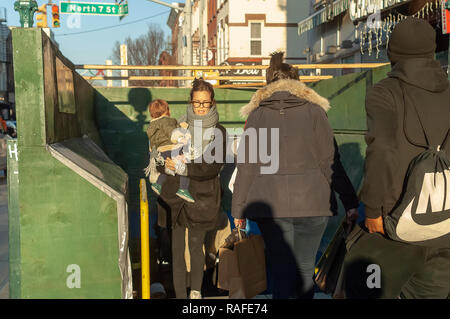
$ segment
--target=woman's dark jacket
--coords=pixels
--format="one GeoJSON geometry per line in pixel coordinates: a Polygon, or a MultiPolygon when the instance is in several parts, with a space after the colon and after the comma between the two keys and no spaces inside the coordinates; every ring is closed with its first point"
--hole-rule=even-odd
{"type": "MultiPolygon", "coordinates": [[[[259,148],[261,135],[259,129],[268,128],[268,137],[272,128],[279,128],[279,170],[273,174],[261,174],[261,166],[269,166],[260,162],[251,164],[247,155],[244,163],[237,163],[238,171],[235,182],[232,203],[232,215],[236,218],[248,218],[271,217],[276,218],[293,217],[331,216],[337,214],[337,203],[333,190],[338,192],[346,210],[358,207],[358,200],[353,187],[342,166],[333,133],[326,114],[330,106],[328,100],[322,97],[299,81],[293,80],[279,80],[257,91],[248,105],[241,108],[241,114],[248,117],[244,133],[256,128],[259,148]]],[[[238,158],[244,150],[248,154],[248,142],[244,144],[242,136],[238,152],[238,158]]],[[[266,147],[270,150],[270,144],[266,147]]]]}
{"type": "MultiPolygon", "coordinates": [[[[221,141],[216,137],[214,142],[209,146],[213,149],[207,149],[205,153],[211,152],[213,156],[217,148],[223,146],[223,158],[220,163],[216,162],[209,164],[204,162],[200,163],[187,163],[187,176],[190,180],[189,191],[196,203],[189,203],[175,195],[179,187],[179,176],[172,176],[168,175],[166,180],[162,187],[161,195],[158,199],[158,225],[163,228],[170,224],[172,228],[177,224],[185,227],[198,229],[211,230],[216,227],[221,209],[221,187],[219,178],[219,174],[225,161],[227,137],[225,128],[219,124],[215,126],[222,132],[223,140],[223,144],[217,144],[221,141]]],[[[159,166],[158,168],[162,173],[163,171],[159,166]]]]}

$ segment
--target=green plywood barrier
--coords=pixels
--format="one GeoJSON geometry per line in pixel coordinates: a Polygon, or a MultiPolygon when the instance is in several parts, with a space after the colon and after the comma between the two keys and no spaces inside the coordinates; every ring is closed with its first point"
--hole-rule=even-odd
{"type": "Polygon", "coordinates": [[[390,66],[386,66],[358,73],[354,73],[311,84],[310,86],[321,95],[329,99],[331,108],[328,114],[329,119],[332,126],[335,131],[345,131],[351,133],[352,131],[359,134],[366,130],[365,98],[366,90],[374,84],[385,77],[390,70],[390,66]]]}
{"type": "Polygon", "coordinates": [[[101,139],[96,126],[94,104],[95,90],[75,72],[72,64],[56,48],[41,29],[13,29],[13,42],[18,136],[17,143],[10,142],[8,147],[17,147],[9,158],[8,180],[10,212],[10,294],[11,298],[132,298],[131,267],[128,252],[128,221],[126,200],[128,175],[104,154],[101,139]]]}

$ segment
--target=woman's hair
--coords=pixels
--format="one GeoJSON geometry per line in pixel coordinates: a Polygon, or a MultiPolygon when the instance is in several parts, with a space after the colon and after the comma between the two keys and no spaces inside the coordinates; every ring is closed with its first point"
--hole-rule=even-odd
{"type": "Polygon", "coordinates": [[[157,118],[163,115],[167,112],[169,112],[169,107],[168,103],[164,100],[160,99],[156,99],[149,104],[149,111],[152,118],[157,118]]]}
{"type": "Polygon", "coordinates": [[[190,101],[192,101],[194,92],[201,91],[206,91],[210,93],[211,100],[213,106],[215,103],[214,94],[214,90],[212,85],[208,82],[207,82],[202,78],[197,78],[193,81],[193,85],[192,88],[190,92],[190,101]]]}
{"type": "Polygon", "coordinates": [[[283,79],[292,79],[299,80],[298,69],[286,63],[282,63],[283,59],[284,52],[276,52],[271,54],[270,66],[267,70],[266,75],[266,80],[267,84],[283,79]]]}

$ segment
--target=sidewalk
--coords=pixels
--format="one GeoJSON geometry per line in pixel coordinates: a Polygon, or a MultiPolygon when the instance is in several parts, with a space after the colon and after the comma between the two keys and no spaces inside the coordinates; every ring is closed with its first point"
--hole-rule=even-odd
{"type": "Polygon", "coordinates": [[[0,174],[0,299],[9,299],[9,288],[8,249],[8,197],[7,188],[6,177],[3,176],[3,171],[0,174]]]}

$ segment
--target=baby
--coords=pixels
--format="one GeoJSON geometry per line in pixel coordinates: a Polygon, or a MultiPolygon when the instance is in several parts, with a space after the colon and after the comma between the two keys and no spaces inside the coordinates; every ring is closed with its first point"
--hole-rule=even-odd
{"type": "MultiPolygon", "coordinates": [[[[170,117],[170,112],[168,103],[160,98],[151,102],[149,106],[149,111],[152,119],[147,130],[147,134],[150,142],[150,146],[155,148],[160,153],[164,160],[168,158],[173,158],[176,162],[178,161],[187,162],[183,153],[183,148],[189,141],[189,134],[182,134],[179,127],[183,127],[185,123],[178,124],[176,119],[170,117]]],[[[188,190],[190,181],[188,177],[180,175],[180,185],[176,195],[189,202],[195,202],[188,190]]],[[[156,183],[152,183],[151,187],[159,196],[161,192],[162,184],[166,181],[167,177],[165,173],[161,173],[158,177],[156,183]]],[[[166,173],[175,175],[175,173],[166,169],[166,173]]]]}

